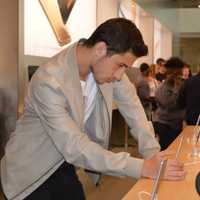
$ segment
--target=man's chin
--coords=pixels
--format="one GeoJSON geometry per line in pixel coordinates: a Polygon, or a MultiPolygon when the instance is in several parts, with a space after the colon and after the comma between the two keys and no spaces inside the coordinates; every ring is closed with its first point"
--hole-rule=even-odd
{"type": "Polygon", "coordinates": [[[105,81],[101,81],[97,80],[99,81],[96,80],[97,84],[101,85],[105,83],[105,81]]]}

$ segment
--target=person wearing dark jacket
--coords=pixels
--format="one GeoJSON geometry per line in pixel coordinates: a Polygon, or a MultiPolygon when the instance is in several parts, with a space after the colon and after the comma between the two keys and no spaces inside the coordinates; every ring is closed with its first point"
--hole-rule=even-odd
{"type": "Polygon", "coordinates": [[[155,98],[158,104],[158,107],[153,117],[153,123],[155,131],[155,132],[159,138],[159,142],[162,150],[166,149],[180,133],[182,130],[182,124],[184,117],[185,110],[178,104],[178,99],[179,93],[183,83],[183,81],[181,77],[182,69],[184,65],[183,61],[180,59],[176,57],[172,57],[166,62],[165,66],[167,70],[167,75],[166,79],[160,86],[157,90],[156,93],[155,98]]]}
{"type": "Polygon", "coordinates": [[[185,82],[182,89],[181,90],[179,98],[179,102],[182,106],[186,108],[186,121],[188,125],[195,125],[197,120],[200,113],[200,68],[199,66],[198,73],[194,76],[192,77],[185,81],[185,82]]]}
{"type": "Polygon", "coordinates": [[[165,63],[166,61],[162,58],[158,58],[156,61],[157,70],[155,71],[157,71],[155,75],[156,80],[160,83],[162,83],[166,78],[166,70],[165,63]]]}

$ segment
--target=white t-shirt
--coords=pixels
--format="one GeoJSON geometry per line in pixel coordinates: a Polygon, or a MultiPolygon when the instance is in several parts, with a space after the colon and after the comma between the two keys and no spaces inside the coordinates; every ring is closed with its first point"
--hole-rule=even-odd
{"type": "Polygon", "coordinates": [[[97,86],[96,81],[95,81],[92,73],[89,73],[87,77],[86,81],[80,81],[81,83],[82,92],[84,99],[84,125],[91,114],[95,106],[95,99],[97,92],[97,86]]]}

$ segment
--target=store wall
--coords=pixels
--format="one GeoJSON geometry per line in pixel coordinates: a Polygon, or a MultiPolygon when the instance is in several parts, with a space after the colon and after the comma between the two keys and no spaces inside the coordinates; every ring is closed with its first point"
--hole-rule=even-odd
{"type": "Polygon", "coordinates": [[[110,18],[113,18],[118,16],[118,8],[119,4],[118,1],[114,0],[97,0],[97,26],[101,24],[103,22],[110,18]]]}
{"type": "MultiPolygon", "coordinates": [[[[20,16],[19,21],[20,29],[19,56],[19,60],[20,66],[18,76],[19,74],[19,98],[18,111],[20,115],[23,111],[24,97],[25,97],[28,85],[28,65],[35,65],[39,66],[43,63],[47,61],[49,57],[51,57],[57,53],[65,47],[60,47],[57,41],[46,16],[45,15],[38,1],[32,0],[19,0],[19,14],[20,16]]],[[[67,22],[66,27],[69,32],[71,36],[72,42],[76,41],[81,38],[85,37],[87,38],[93,31],[96,27],[96,1],[92,0],[76,1],[76,2],[71,13],[67,22]]]]}
{"type": "Polygon", "coordinates": [[[144,57],[138,59],[137,66],[141,66],[139,65],[143,62],[146,62],[150,64],[153,63],[154,44],[154,18],[151,16],[143,12],[141,12],[140,17],[139,24],[139,28],[142,33],[144,40],[145,44],[147,44],[148,48],[148,55],[144,57]]]}
{"type": "Polygon", "coordinates": [[[164,26],[162,26],[161,33],[162,40],[161,41],[161,57],[165,59],[167,59],[172,56],[172,47],[173,35],[171,31],[164,26]]]}
{"type": "Polygon", "coordinates": [[[180,9],[180,32],[183,33],[199,33],[200,35],[200,26],[199,22],[200,16],[200,10],[199,8],[195,8],[189,9],[190,8],[185,9],[187,8],[184,8],[180,9]]]}
{"type": "MultiPolygon", "coordinates": [[[[0,27],[1,25],[0,34],[0,42],[1,46],[0,51],[0,138],[1,148],[4,143],[10,132],[14,129],[16,120],[17,96],[17,78],[18,56],[18,1],[12,1],[2,0],[0,8],[0,27]]],[[[1,152],[2,154],[2,147],[1,152]]]]}
{"type": "Polygon", "coordinates": [[[180,54],[184,61],[191,65],[192,70],[195,74],[197,71],[197,66],[199,66],[200,62],[200,37],[195,38],[195,37],[193,38],[181,38],[180,43],[181,51],[180,49],[180,54]]]}

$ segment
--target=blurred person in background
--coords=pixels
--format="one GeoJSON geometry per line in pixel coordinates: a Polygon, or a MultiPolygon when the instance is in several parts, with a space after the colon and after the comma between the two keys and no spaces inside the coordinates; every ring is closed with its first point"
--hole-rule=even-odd
{"type": "Polygon", "coordinates": [[[157,68],[156,64],[152,64],[150,65],[151,75],[154,79],[155,78],[156,72],[156,68],[157,68]]]}
{"type": "Polygon", "coordinates": [[[179,100],[179,104],[183,105],[181,106],[186,108],[186,115],[185,119],[188,125],[195,125],[197,121],[198,117],[200,113],[200,64],[197,71],[197,74],[193,76],[185,81],[180,93],[179,100]]]}
{"type": "Polygon", "coordinates": [[[186,63],[185,63],[183,68],[182,71],[182,79],[185,80],[186,80],[192,76],[192,74],[191,70],[190,65],[189,65],[186,63]]]}
{"type": "Polygon", "coordinates": [[[158,86],[157,80],[154,79],[151,74],[151,70],[150,66],[146,63],[142,63],[140,66],[140,70],[142,77],[140,81],[137,85],[137,92],[143,106],[147,117],[150,121],[152,117],[152,111],[155,110],[155,93],[158,86]]]}
{"type": "Polygon", "coordinates": [[[164,79],[165,81],[166,75],[166,70],[165,63],[166,61],[162,58],[158,58],[156,61],[156,73],[155,77],[156,79],[159,83],[163,82],[164,79]]]}
{"type": "Polygon", "coordinates": [[[165,66],[167,70],[166,75],[166,81],[162,82],[158,89],[157,89],[155,97],[158,107],[153,116],[153,123],[155,131],[155,132],[158,136],[160,145],[162,150],[166,149],[180,133],[182,130],[182,125],[185,114],[185,110],[177,103],[178,99],[179,93],[183,83],[183,81],[181,77],[184,65],[183,61],[179,58],[175,57],[171,57],[168,61],[167,59],[165,66]]]}

